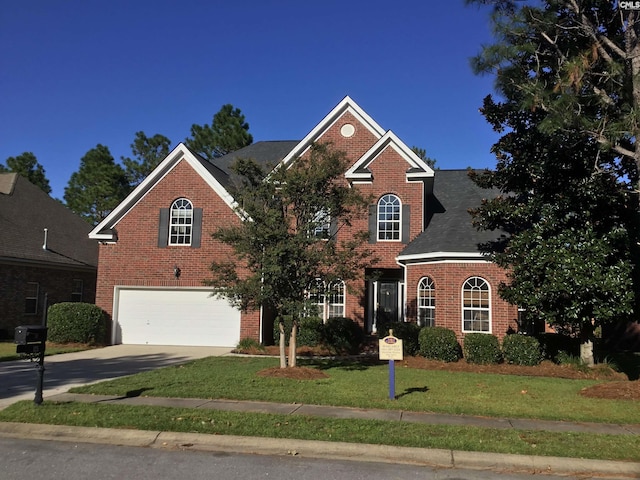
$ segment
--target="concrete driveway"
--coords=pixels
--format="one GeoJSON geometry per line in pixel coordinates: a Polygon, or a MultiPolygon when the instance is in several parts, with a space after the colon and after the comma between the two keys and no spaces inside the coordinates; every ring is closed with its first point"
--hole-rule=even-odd
{"type": "MultiPolygon", "coordinates": [[[[73,387],[178,364],[209,356],[221,356],[229,353],[232,348],[216,347],[186,347],[135,345],[117,345],[97,349],[45,357],[44,388],[43,395],[44,401],[49,396],[65,392],[73,387]]],[[[23,399],[33,400],[37,381],[36,364],[24,359],[19,361],[0,362],[0,409],[23,399]]]]}

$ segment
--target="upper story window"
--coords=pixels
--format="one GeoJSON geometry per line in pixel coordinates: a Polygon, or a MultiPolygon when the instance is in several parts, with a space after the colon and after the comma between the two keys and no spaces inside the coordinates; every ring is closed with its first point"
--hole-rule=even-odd
{"type": "Polygon", "coordinates": [[[488,282],[479,277],[472,277],[465,282],[462,288],[463,332],[491,332],[491,317],[490,290],[488,282]]]}
{"type": "Polygon", "coordinates": [[[398,196],[391,194],[386,194],[378,200],[377,213],[377,230],[378,232],[377,239],[381,241],[401,241],[401,203],[398,196]]]}
{"type": "Polygon", "coordinates": [[[331,215],[324,209],[322,209],[316,213],[313,224],[314,224],[312,235],[317,238],[324,239],[328,239],[331,234],[331,215]]]}
{"type": "Polygon", "coordinates": [[[191,245],[193,221],[193,207],[191,202],[185,198],[181,198],[174,201],[170,210],[169,233],[169,245],[191,245]]]}
{"type": "Polygon", "coordinates": [[[418,287],[417,297],[418,309],[418,325],[422,327],[430,326],[431,327],[435,326],[435,286],[433,281],[430,277],[425,277],[420,280],[418,287]]]}

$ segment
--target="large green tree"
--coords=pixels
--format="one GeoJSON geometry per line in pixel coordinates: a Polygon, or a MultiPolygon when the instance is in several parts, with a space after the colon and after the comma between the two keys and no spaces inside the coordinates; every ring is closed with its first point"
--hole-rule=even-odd
{"type": "Polygon", "coordinates": [[[30,152],[25,152],[15,157],[9,157],[6,161],[6,167],[0,164],[0,173],[5,172],[12,172],[17,173],[27,179],[33,184],[37,186],[47,194],[51,194],[51,188],[48,180],[45,174],[45,170],[41,164],[37,160],[36,156],[30,152]]]}
{"type": "Polygon", "coordinates": [[[87,220],[91,224],[96,225],[106,217],[129,193],[130,189],[124,169],[116,163],[108,148],[99,144],[95,148],[91,149],[82,157],[78,171],[73,173],[65,189],[64,200],[70,209],[87,220]]]}
{"type": "MultiPolygon", "coordinates": [[[[244,179],[242,185],[233,192],[237,204],[236,213],[245,220],[236,225],[224,226],[214,233],[213,237],[230,246],[236,256],[226,261],[212,262],[212,278],[208,283],[214,286],[218,294],[226,297],[242,309],[257,309],[263,306],[276,313],[279,318],[288,314],[294,319],[290,340],[289,366],[295,366],[296,337],[298,320],[309,306],[306,297],[319,278],[328,284],[339,279],[348,282],[362,273],[366,262],[372,262],[371,251],[362,246],[368,237],[368,232],[361,231],[344,238],[339,232],[352,224],[353,219],[366,215],[367,199],[344,183],[343,175],[348,166],[345,155],[324,145],[313,145],[309,155],[294,160],[288,167],[282,166],[270,172],[264,170],[252,160],[240,160],[234,168],[244,179]]],[[[284,327],[280,323],[281,368],[286,366],[284,327]]]]}
{"type": "Polygon", "coordinates": [[[213,117],[212,125],[201,125],[193,124],[191,128],[191,137],[185,140],[185,144],[191,149],[209,161],[227,154],[249,145],[253,142],[253,137],[248,131],[250,126],[245,120],[245,118],[240,109],[234,107],[230,104],[225,104],[213,117]]]}
{"type": "Polygon", "coordinates": [[[504,230],[508,235],[487,247],[496,262],[510,271],[510,283],[501,287],[502,296],[558,328],[582,336],[582,358],[589,363],[593,361],[591,337],[594,327],[628,318],[633,309],[634,250],[637,244],[638,170],[635,115],[640,97],[634,93],[638,80],[634,54],[637,49],[637,25],[635,13],[617,11],[610,1],[542,1],[533,6],[506,0],[477,2],[494,5],[492,20],[497,43],[484,47],[473,63],[478,72],[495,74],[500,101],[486,97],[482,112],[495,129],[504,135],[492,148],[498,159],[496,170],[476,177],[480,185],[499,189],[503,195],[485,203],[475,213],[475,221],[479,228],[504,230]]]}
{"type": "Polygon", "coordinates": [[[132,152],[135,158],[122,157],[122,160],[127,178],[131,187],[135,187],[144,180],[159,163],[169,154],[171,142],[170,139],[160,134],[157,134],[151,137],[147,137],[143,130],[135,133],[135,138],[131,146],[132,152]]]}

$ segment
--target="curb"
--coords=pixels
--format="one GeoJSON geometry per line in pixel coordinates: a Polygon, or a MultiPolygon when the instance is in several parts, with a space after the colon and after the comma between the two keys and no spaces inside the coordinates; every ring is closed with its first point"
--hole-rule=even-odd
{"type": "Polygon", "coordinates": [[[455,468],[501,472],[595,477],[613,479],[640,478],[640,463],[566,458],[473,452],[380,445],[289,439],[232,436],[191,433],[169,432],[30,424],[0,422],[0,437],[31,439],[169,449],[208,451],[279,456],[299,456],[305,458],[321,458],[380,463],[420,465],[439,468],[455,468]]]}

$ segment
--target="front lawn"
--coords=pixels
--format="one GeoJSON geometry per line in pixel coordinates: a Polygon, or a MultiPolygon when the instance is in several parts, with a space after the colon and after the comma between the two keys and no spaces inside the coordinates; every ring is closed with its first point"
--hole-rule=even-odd
{"type": "MultiPolygon", "coordinates": [[[[54,344],[47,342],[45,351],[45,355],[52,355],[86,350],[92,348],[88,346],[75,344],[69,345],[54,344]]],[[[16,344],[12,342],[0,342],[0,361],[5,361],[18,360],[22,358],[19,354],[16,354],[16,344]]]]}
{"type": "Polygon", "coordinates": [[[258,376],[257,372],[277,365],[279,360],[272,358],[210,357],[179,366],[165,368],[111,381],[73,389],[72,392],[113,395],[139,395],[169,397],[231,399],[346,406],[364,408],[398,409],[408,411],[425,411],[498,417],[633,424],[640,423],[640,411],[635,402],[628,400],[610,400],[590,398],[580,395],[581,389],[600,383],[595,380],[573,380],[552,378],[442,371],[397,367],[395,391],[397,400],[389,400],[388,365],[375,362],[365,363],[351,362],[302,360],[302,365],[322,370],[329,378],[314,380],[300,380],[258,376]]]}

